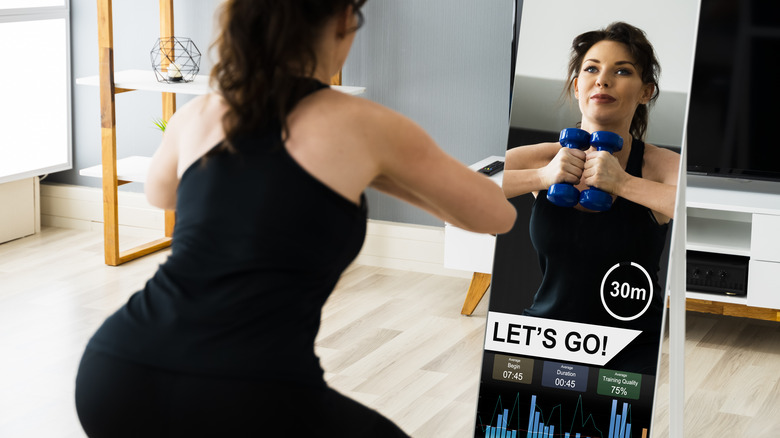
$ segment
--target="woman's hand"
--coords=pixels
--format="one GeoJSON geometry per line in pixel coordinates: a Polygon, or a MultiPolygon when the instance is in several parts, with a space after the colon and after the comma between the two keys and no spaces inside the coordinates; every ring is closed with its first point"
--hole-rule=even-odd
{"type": "Polygon", "coordinates": [[[624,171],[616,157],[608,152],[604,151],[590,151],[586,155],[582,177],[584,183],[591,187],[595,187],[605,192],[615,195],[619,195],[618,191],[627,181],[630,176],[624,171]]]}
{"type": "Polygon", "coordinates": [[[579,184],[582,177],[586,164],[586,153],[580,150],[562,147],[561,146],[553,159],[545,166],[539,169],[539,178],[545,188],[557,183],[567,183],[575,185],[579,184]]]}

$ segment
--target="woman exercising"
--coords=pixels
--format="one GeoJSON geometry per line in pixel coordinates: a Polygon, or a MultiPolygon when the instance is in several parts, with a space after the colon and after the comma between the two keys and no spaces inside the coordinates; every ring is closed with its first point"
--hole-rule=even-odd
{"type": "MultiPolygon", "coordinates": [[[[657,99],[660,68],[652,46],[642,30],[623,22],[616,22],[602,29],[581,34],[573,40],[569,63],[567,88],[577,101],[581,114],[580,128],[588,133],[611,131],[622,138],[622,149],[611,154],[591,147],[586,150],[562,147],[560,143],[544,143],[512,148],[507,152],[503,184],[507,198],[532,192],[535,197],[530,222],[531,240],[538,254],[542,272],[542,281],[525,315],[642,330],[640,337],[612,363],[617,369],[655,373],[664,290],[660,290],[658,274],[660,261],[665,246],[668,224],[674,215],[680,154],[643,142],[648,123],[648,107],[657,99]],[[600,297],[612,284],[601,285],[616,264],[635,262],[647,272],[654,289],[649,307],[637,318],[627,321],[614,317],[614,312],[600,297]],[[548,188],[557,183],[570,183],[581,191],[594,187],[610,194],[614,201],[607,211],[594,212],[578,204],[573,207],[560,207],[547,199],[548,188]]],[[[648,287],[644,287],[644,297],[650,299],[648,287]]]]}
{"type": "Polygon", "coordinates": [[[342,68],[362,19],[360,9],[366,0],[226,0],[220,7],[220,33],[215,44],[219,58],[210,75],[216,92],[192,100],[173,115],[151,165],[145,188],[150,203],[178,212],[170,256],[149,281],[98,328],[85,349],[76,380],[76,406],[82,426],[90,437],[188,437],[289,436],[398,437],[407,435],[388,419],[327,387],[314,347],[322,308],[340,276],[357,255],[365,237],[367,217],[364,190],[370,186],[408,202],[465,229],[487,233],[506,233],[514,223],[516,213],[497,185],[444,153],[420,127],[405,117],[373,102],[332,90],[325,84],[342,68]]]}

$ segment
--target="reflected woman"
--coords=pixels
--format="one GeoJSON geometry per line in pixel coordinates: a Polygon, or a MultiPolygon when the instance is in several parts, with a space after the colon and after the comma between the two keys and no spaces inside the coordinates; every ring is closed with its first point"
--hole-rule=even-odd
{"type": "Polygon", "coordinates": [[[591,147],[587,150],[563,148],[559,143],[543,143],[513,148],[507,151],[503,184],[504,192],[508,198],[530,193],[535,196],[530,222],[531,240],[538,254],[542,273],[542,282],[526,315],[642,330],[640,337],[610,364],[626,371],[654,373],[663,305],[658,273],[670,220],[674,214],[680,154],[644,142],[649,113],[648,108],[659,96],[658,79],[660,67],[651,44],[642,30],[623,22],[615,22],[603,29],[582,33],[573,40],[568,72],[567,91],[572,91],[581,112],[580,128],[588,132],[612,131],[623,139],[623,149],[612,154],[591,147]],[[613,266],[629,262],[637,263],[647,272],[653,287],[653,298],[641,317],[628,321],[617,320],[602,301],[602,281],[613,266]],[[610,194],[613,199],[612,208],[602,212],[591,211],[581,206],[560,207],[547,200],[547,189],[555,183],[569,183],[581,190],[596,187],[610,194]]]}

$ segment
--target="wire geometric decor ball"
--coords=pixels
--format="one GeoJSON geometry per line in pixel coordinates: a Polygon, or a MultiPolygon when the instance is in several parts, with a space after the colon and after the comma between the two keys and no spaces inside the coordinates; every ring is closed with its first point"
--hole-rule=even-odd
{"type": "Polygon", "coordinates": [[[168,37],[166,38],[159,38],[150,53],[152,66],[158,81],[168,83],[190,82],[194,80],[199,71],[199,67],[201,54],[197,47],[191,39],[187,38],[168,37]]]}

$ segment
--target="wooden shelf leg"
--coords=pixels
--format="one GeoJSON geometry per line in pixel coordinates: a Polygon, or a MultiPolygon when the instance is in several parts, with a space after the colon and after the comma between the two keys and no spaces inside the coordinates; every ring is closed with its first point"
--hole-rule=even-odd
{"type": "Polygon", "coordinates": [[[105,263],[114,267],[120,263],[119,258],[117,194],[116,143],[115,92],[113,73],[112,5],[110,0],[98,0],[99,60],[101,119],[101,140],[103,173],[102,177],[104,220],[104,237],[105,263]]]}
{"type": "Polygon", "coordinates": [[[474,272],[461,313],[463,315],[471,315],[485,294],[491,282],[491,274],[489,274],[474,272]]]}
{"type": "MultiPolygon", "coordinates": [[[[160,32],[161,38],[172,37],[174,36],[173,0],[160,0],[160,32]]],[[[176,110],[176,94],[172,93],[162,93],[162,119],[168,122],[176,110]]],[[[172,237],[175,223],[175,211],[170,210],[165,212],[165,237],[172,237]]]]}
{"type": "MultiPolygon", "coordinates": [[[[98,16],[99,70],[101,116],[101,135],[102,179],[104,222],[104,243],[105,263],[111,266],[117,266],[128,261],[170,246],[175,220],[175,212],[169,210],[165,214],[165,237],[120,253],[119,242],[118,198],[118,186],[126,182],[117,180],[116,121],[116,109],[115,94],[129,90],[116,90],[114,78],[112,0],[98,0],[97,8],[98,16]]],[[[160,0],[161,28],[161,37],[173,36],[173,0],[160,0]]],[[[163,93],[162,99],[164,120],[168,121],[176,109],[176,98],[174,93],[163,93]]]]}
{"type": "Polygon", "coordinates": [[[165,237],[172,237],[175,223],[175,211],[171,210],[166,210],[164,218],[165,224],[165,237]]]}

